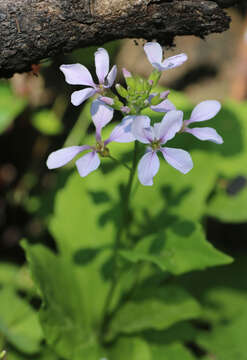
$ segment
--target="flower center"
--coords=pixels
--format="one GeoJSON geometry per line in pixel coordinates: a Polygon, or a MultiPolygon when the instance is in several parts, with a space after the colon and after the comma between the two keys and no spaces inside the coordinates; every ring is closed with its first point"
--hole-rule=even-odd
{"type": "Polygon", "coordinates": [[[100,154],[103,157],[108,157],[110,153],[109,149],[106,147],[105,146],[103,142],[97,142],[95,148],[96,152],[100,154]]]}
{"type": "Polygon", "coordinates": [[[151,144],[151,146],[152,150],[157,151],[160,147],[160,140],[156,139],[154,139],[151,144]]]}

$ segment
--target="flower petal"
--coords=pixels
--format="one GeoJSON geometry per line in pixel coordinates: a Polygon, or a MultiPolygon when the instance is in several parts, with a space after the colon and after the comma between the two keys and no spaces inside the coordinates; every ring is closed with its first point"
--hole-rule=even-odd
{"type": "Polygon", "coordinates": [[[142,185],[150,186],[153,185],[153,178],[157,173],[159,169],[160,163],[157,155],[155,151],[148,151],[141,159],[139,162],[138,167],[138,178],[142,185]]]}
{"type": "Polygon", "coordinates": [[[207,100],[198,104],[193,110],[190,118],[188,122],[186,123],[198,122],[208,120],[212,118],[218,113],[221,108],[221,104],[218,101],[214,100],[207,100]]]}
{"type": "Polygon", "coordinates": [[[101,140],[101,131],[103,127],[109,123],[112,119],[114,111],[111,107],[108,106],[103,102],[97,99],[92,103],[91,108],[91,110],[92,120],[96,128],[96,139],[97,141],[101,140]]]}
{"type": "Polygon", "coordinates": [[[124,117],[121,123],[114,128],[109,137],[104,143],[106,145],[113,141],[120,143],[126,143],[130,142],[135,141],[135,138],[131,131],[132,124],[133,120],[133,116],[127,116],[125,117],[124,117]]]}
{"type": "Polygon", "coordinates": [[[86,67],[78,63],[74,64],[60,65],[60,69],[63,73],[65,77],[66,82],[72,85],[84,85],[94,87],[95,85],[93,81],[92,77],[90,73],[86,67]]]}
{"type": "Polygon", "coordinates": [[[46,163],[48,168],[49,169],[53,169],[58,168],[63,166],[69,162],[77,155],[81,152],[90,149],[91,147],[87,145],[83,145],[85,146],[73,146],[57,150],[57,151],[51,153],[48,158],[46,163]]]}
{"type": "Polygon", "coordinates": [[[161,68],[162,70],[166,70],[171,69],[177,67],[181,65],[186,61],[187,61],[188,57],[186,54],[182,53],[168,58],[164,60],[162,64],[161,63],[161,68]]]}
{"type": "Polygon", "coordinates": [[[150,119],[148,116],[142,115],[138,115],[140,116],[133,116],[133,120],[131,128],[131,131],[136,139],[141,142],[145,144],[151,143],[150,142],[150,141],[146,136],[144,129],[150,127],[150,119]]]}
{"type": "Polygon", "coordinates": [[[85,177],[86,176],[90,173],[98,168],[100,164],[100,160],[98,155],[96,151],[93,151],[89,153],[81,157],[81,158],[76,161],[76,165],[79,173],[81,177],[85,177]]]}
{"type": "Polygon", "coordinates": [[[159,43],[155,42],[147,42],[144,46],[144,50],[149,61],[153,66],[159,70],[160,70],[160,66],[162,61],[162,54],[163,56],[162,48],[159,43]]]}
{"type": "Polygon", "coordinates": [[[168,112],[172,110],[176,110],[176,109],[175,105],[169,100],[167,99],[163,101],[159,104],[157,105],[153,105],[149,107],[154,111],[159,112],[168,112]]]}
{"type": "Polygon", "coordinates": [[[197,138],[203,141],[207,140],[213,142],[217,144],[221,144],[223,143],[223,139],[222,138],[217,132],[215,129],[208,127],[204,127],[200,128],[191,128],[193,129],[187,128],[186,127],[185,132],[191,133],[193,135],[197,138]]]}
{"type": "Polygon", "coordinates": [[[117,74],[117,67],[118,66],[114,65],[109,73],[107,77],[107,86],[104,87],[108,87],[108,88],[112,86],[116,78],[117,74]]]}
{"type": "Polygon", "coordinates": [[[96,73],[100,84],[103,84],[107,75],[109,71],[109,56],[107,51],[103,48],[99,48],[95,53],[95,59],[96,73]]]}
{"type": "Polygon", "coordinates": [[[193,162],[191,157],[189,153],[188,152],[181,149],[170,148],[166,147],[162,148],[161,146],[160,150],[162,153],[165,159],[170,165],[184,174],[185,174],[190,171],[193,167],[193,162]]]}
{"type": "Polygon", "coordinates": [[[160,140],[161,144],[163,144],[174,137],[177,132],[181,129],[183,121],[183,111],[171,110],[164,116],[162,121],[154,127],[155,133],[155,137],[160,140]]]}
{"type": "Polygon", "coordinates": [[[96,90],[92,88],[85,88],[85,89],[73,92],[71,96],[71,103],[75,106],[79,106],[81,104],[90,97],[94,95],[96,92],[96,90]]]}

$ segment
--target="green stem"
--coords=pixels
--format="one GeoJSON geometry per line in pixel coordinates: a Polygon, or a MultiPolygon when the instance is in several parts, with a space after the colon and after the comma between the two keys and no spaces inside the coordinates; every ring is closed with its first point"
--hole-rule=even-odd
{"type": "MultiPolygon", "coordinates": [[[[135,144],[132,163],[132,168],[130,169],[130,173],[128,181],[126,188],[122,219],[121,223],[118,229],[116,234],[114,247],[113,254],[113,259],[114,263],[113,266],[113,273],[114,277],[112,282],[111,287],[107,296],[103,310],[103,317],[102,328],[104,327],[106,318],[108,314],[108,312],[114,292],[118,283],[119,277],[117,266],[117,258],[118,252],[121,242],[122,235],[124,231],[128,225],[130,201],[130,197],[132,189],[133,182],[136,171],[138,158],[138,143],[136,140],[135,144]]],[[[103,334],[103,329],[101,329],[101,334],[103,334]]]]}
{"type": "Polygon", "coordinates": [[[130,171],[133,170],[125,163],[124,163],[110,155],[108,155],[108,159],[109,158],[118,164],[122,165],[130,171]]]}

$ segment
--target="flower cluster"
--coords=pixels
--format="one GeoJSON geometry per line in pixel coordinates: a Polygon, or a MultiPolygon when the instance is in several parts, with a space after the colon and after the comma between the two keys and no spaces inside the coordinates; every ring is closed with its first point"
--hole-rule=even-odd
{"type": "Polygon", "coordinates": [[[168,141],[174,138],[176,134],[189,133],[201,140],[207,140],[219,144],[223,143],[222,137],[211,127],[189,127],[195,122],[202,122],[212,118],[219,112],[221,105],[217,100],[209,100],[199,103],[192,112],[189,120],[183,120],[183,112],[176,109],[175,105],[168,99],[169,91],[158,93],[154,89],[163,71],[182,65],[187,59],[187,54],[180,54],[163,60],[163,52],[161,46],[156,42],[149,42],[144,45],[144,50],[149,61],[154,68],[148,80],[133,75],[127,70],[123,68],[123,74],[126,82],[127,88],[117,83],[115,87],[117,94],[111,90],[117,75],[117,68],[115,64],[109,72],[109,55],[105,49],[99,48],[95,53],[95,66],[99,84],[95,84],[90,73],[86,67],[80,64],[62,65],[60,68],[64,75],[67,83],[74,85],[83,85],[87,88],[73,92],[71,98],[72,105],[78,106],[90,97],[96,97],[91,106],[91,114],[93,123],[95,127],[95,145],[72,146],[58,150],[50,154],[47,161],[48,169],[58,168],[66,164],[79,154],[85,151],[89,151],[76,161],[76,166],[81,177],[84,177],[99,167],[101,157],[112,157],[108,145],[112,142],[126,143],[136,141],[146,145],[146,152],[141,157],[138,164],[138,177],[141,184],[148,186],[153,185],[153,177],[157,174],[160,164],[158,155],[159,151],[168,164],[184,174],[188,173],[193,168],[193,162],[189,153],[182,149],[172,148],[165,146],[168,141]],[[122,121],[116,126],[106,140],[102,140],[102,129],[113,119],[114,111],[120,111],[123,117],[122,121]],[[148,107],[157,112],[164,113],[162,121],[154,124],[148,116],[142,115],[142,111],[148,107]]]}

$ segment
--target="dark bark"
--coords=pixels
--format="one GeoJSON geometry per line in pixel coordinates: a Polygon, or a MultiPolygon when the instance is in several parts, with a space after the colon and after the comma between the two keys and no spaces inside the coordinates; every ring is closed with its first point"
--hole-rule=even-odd
{"type": "Polygon", "coordinates": [[[0,77],[8,77],[17,72],[29,71],[32,64],[37,63],[42,59],[62,53],[67,53],[76,48],[96,44],[100,45],[107,41],[122,38],[143,38],[149,40],[156,39],[164,45],[172,45],[175,35],[194,35],[202,37],[212,33],[225,31],[229,27],[230,19],[222,9],[238,2],[238,0],[220,0],[212,1],[190,0],[0,0],[0,77]]]}

